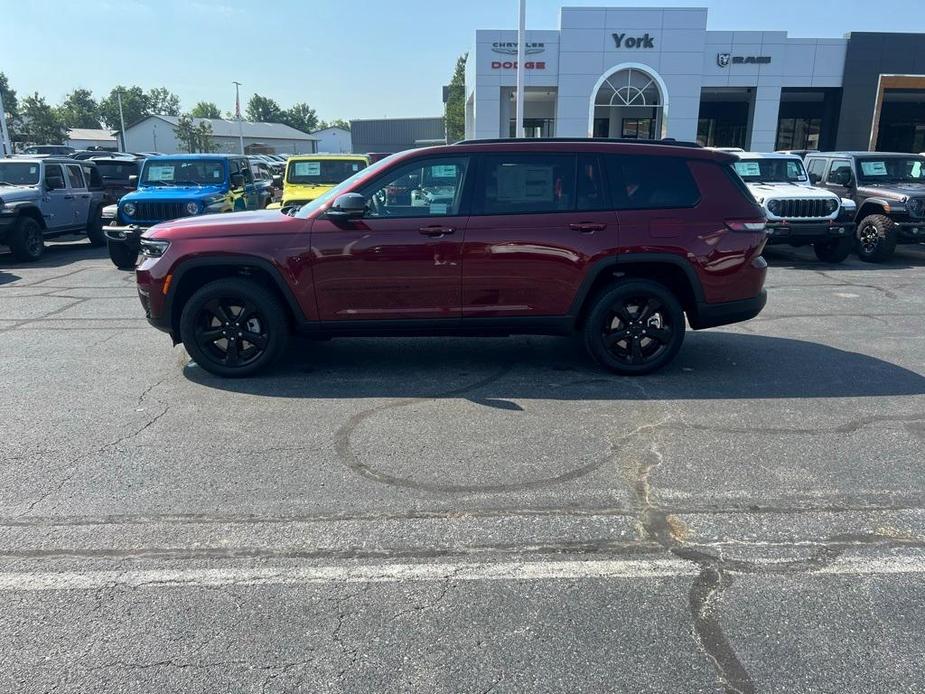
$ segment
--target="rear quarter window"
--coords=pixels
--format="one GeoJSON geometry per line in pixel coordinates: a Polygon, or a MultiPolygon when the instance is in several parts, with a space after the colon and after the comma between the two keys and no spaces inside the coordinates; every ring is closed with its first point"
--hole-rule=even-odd
{"type": "Polygon", "coordinates": [[[680,158],[653,156],[605,155],[605,165],[611,196],[615,209],[659,209],[688,208],[696,206],[700,200],[701,194],[686,160],[680,158]]]}

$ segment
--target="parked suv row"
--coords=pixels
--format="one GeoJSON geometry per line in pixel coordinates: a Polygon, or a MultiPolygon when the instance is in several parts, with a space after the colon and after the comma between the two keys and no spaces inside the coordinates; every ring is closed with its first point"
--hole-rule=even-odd
{"type": "Polygon", "coordinates": [[[925,156],[910,154],[867,152],[828,152],[806,154],[805,163],[812,181],[839,196],[853,201],[856,206],[856,250],[860,259],[869,262],[881,262],[892,256],[898,243],[916,243],[925,241],[925,156]]]}
{"type": "Polygon", "coordinates": [[[396,154],[364,169],[291,214],[272,210],[174,220],[149,229],[141,239],[143,259],[136,271],[140,299],[150,322],[182,343],[200,367],[223,376],[244,376],[267,366],[280,355],[291,332],[323,337],[358,335],[431,335],[582,334],[589,353],[605,367],[621,374],[643,374],[668,364],[681,347],[687,322],[696,330],[755,317],[765,304],[765,216],[732,167],[734,157],[694,146],[587,140],[515,141],[472,141],[396,154]]]}

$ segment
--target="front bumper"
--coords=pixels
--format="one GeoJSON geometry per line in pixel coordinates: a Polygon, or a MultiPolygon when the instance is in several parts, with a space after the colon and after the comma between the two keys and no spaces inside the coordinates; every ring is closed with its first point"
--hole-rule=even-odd
{"type": "Polygon", "coordinates": [[[697,330],[735,323],[750,319],[758,315],[767,303],[767,292],[763,288],[756,296],[748,299],[719,303],[698,303],[695,315],[688,315],[688,320],[692,328],[697,330]]]}
{"type": "Polygon", "coordinates": [[[829,220],[820,222],[803,222],[769,221],[766,226],[768,238],[768,244],[785,243],[801,243],[822,240],[835,239],[850,236],[854,231],[856,226],[854,222],[835,220],[829,220]]]}
{"type": "Polygon", "coordinates": [[[131,224],[123,226],[114,224],[103,225],[103,231],[108,241],[118,243],[124,243],[139,249],[141,236],[149,227],[131,224]]]}
{"type": "Polygon", "coordinates": [[[921,242],[925,241],[925,219],[917,221],[904,221],[894,222],[894,226],[898,233],[900,240],[906,241],[921,242]]]}

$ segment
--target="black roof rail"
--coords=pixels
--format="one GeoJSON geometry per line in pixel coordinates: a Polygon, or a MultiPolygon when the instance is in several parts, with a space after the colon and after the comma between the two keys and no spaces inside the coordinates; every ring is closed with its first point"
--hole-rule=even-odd
{"type": "Polygon", "coordinates": [[[451,144],[456,145],[485,144],[502,144],[516,142],[532,143],[537,142],[561,142],[565,143],[572,142],[593,142],[646,145],[664,145],[694,148],[702,148],[702,145],[696,142],[676,140],[672,138],[665,138],[657,140],[651,140],[623,138],[577,137],[542,137],[538,138],[502,138],[468,139],[460,140],[451,144]]]}

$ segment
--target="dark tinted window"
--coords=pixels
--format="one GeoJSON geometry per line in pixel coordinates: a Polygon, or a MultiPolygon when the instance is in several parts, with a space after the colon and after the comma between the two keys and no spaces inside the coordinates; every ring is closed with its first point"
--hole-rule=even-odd
{"type": "Polygon", "coordinates": [[[84,187],[83,174],[80,165],[68,165],[66,168],[70,187],[74,189],[80,189],[84,187]]]}
{"type": "Polygon", "coordinates": [[[57,188],[63,188],[65,184],[64,174],[60,165],[55,164],[53,165],[46,165],[45,170],[45,181],[57,188]]]}
{"type": "Polygon", "coordinates": [[[600,168],[600,158],[596,155],[579,155],[578,159],[577,180],[576,184],[577,190],[577,209],[590,211],[607,209],[608,203],[603,179],[600,168]]]}
{"type": "Polygon", "coordinates": [[[826,159],[811,159],[808,163],[808,173],[817,175],[821,179],[823,175],[825,169],[826,159]]]}
{"type": "Polygon", "coordinates": [[[851,170],[851,163],[847,160],[834,160],[831,165],[826,181],[828,183],[833,183],[833,177],[837,172],[847,170],[850,174],[851,170]]]}
{"type": "Polygon", "coordinates": [[[648,209],[693,207],[700,200],[700,194],[686,161],[682,159],[652,156],[648,157],[636,156],[607,155],[605,159],[609,187],[615,209],[648,209]]]}
{"type": "Polygon", "coordinates": [[[134,162],[97,161],[96,166],[100,172],[104,180],[127,180],[132,175],[137,175],[138,171],[138,165],[134,162]]]}
{"type": "Polygon", "coordinates": [[[319,159],[315,160],[301,160],[289,162],[287,173],[287,182],[301,184],[316,184],[329,185],[339,183],[359,171],[366,168],[366,161],[359,159],[354,160],[340,159],[319,159]]]}
{"type": "Polygon", "coordinates": [[[576,159],[574,155],[544,154],[493,155],[485,156],[484,175],[481,182],[479,194],[481,213],[486,214],[516,214],[573,211],[575,204],[575,181],[576,159]]]}

